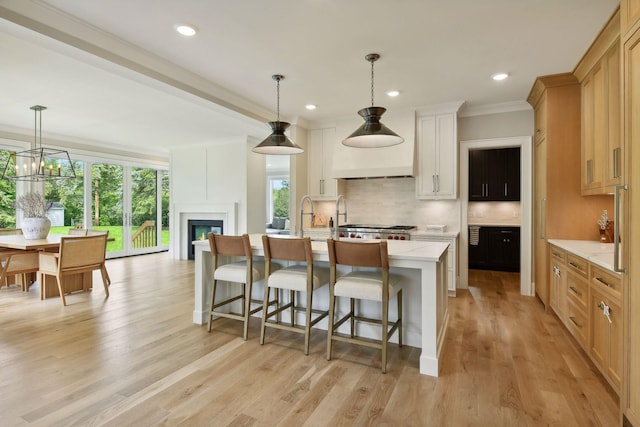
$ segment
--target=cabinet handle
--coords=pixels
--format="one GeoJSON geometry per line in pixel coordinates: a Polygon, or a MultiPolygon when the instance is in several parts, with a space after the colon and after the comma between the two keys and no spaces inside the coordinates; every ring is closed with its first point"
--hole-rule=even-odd
{"type": "Polygon", "coordinates": [[[622,274],[627,274],[627,269],[620,265],[620,243],[619,238],[620,234],[620,204],[619,191],[622,190],[628,191],[628,187],[625,183],[625,185],[619,185],[615,187],[614,196],[614,271],[624,273],[622,274]]]}
{"type": "Polygon", "coordinates": [[[569,265],[573,267],[578,270],[583,271],[582,267],[572,262],[569,262],[569,265]]]}
{"type": "Polygon", "coordinates": [[[606,286],[610,288],[615,289],[615,286],[608,283],[606,281],[599,277],[595,277],[595,281],[596,280],[606,286]]]}
{"type": "Polygon", "coordinates": [[[439,174],[437,174],[436,177],[436,191],[439,192],[439,174]]]}
{"type": "Polygon", "coordinates": [[[576,317],[570,316],[569,318],[578,328],[582,328],[582,325],[577,322],[575,318],[576,317]]]}
{"type": "Polygon", "coordinates": [[[575,287],[571,286],[570,285],[569,289],[574,292],[574,293],[580,297],[582,296],[582,293],[578,291],[575,287]]]}
{"type": "Polygon", "coordinates": [[[320,182],[320,194],[323,195],[324,195],[324,179],[321,179],[320,182]]]}
{"type": "Polygon", "coordinates": [[[620,147],[613,149],[613,164],[614,168],[613,174],[613,178],[619,178],[621,177],[620,170],[620,163],[621,147],[620,147]]]}
{"type": "Polygon", "coordinates": [[[432,192],[435,193],[436,193],[436,175],[432,175],[432,192]]]}
{"type": "Polygon", "coordinates": [[[508,195],[508,185],[506,182],[504,185],[504,196],[507,197],[508,195]]]}
{"type": "Polygon", "coordinates": [[[541,239],[545,239],[546,234],[546,230],[543,229],[544,223],[543,215],[544,211],[544,205],[546,201],[546,198],[542,198],[540,199],[539,212],[539,238],[541,239]]]}
{"type": "Polygon", "coordinates": [[[589,159],[591,160],[587,160],[586,180],[586,184],[591,184],[592,182],[592,164],[593,160],[589,159]]]}

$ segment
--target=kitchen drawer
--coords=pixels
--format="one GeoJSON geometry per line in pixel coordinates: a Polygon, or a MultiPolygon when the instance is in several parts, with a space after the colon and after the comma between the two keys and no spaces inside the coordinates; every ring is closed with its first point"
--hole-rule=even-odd
{"type": "Polygon", "coordinates": [[[566,263],[566,258],[567,254],[564,250],[552,245],[550,245],[550,256],[552,260],[554,260],[559,263],[564,264],[566,263]]]}
{"type": "Polygon", "coordinates": [[[582,258],[568,252],[567,257],[567,266],[569,271],[573,271],[583,277],[588,279],[588,261],[582,258]]]}
{"type": "Polygon", "coordinates": [[[586,311],[588,303],[588,295],[589,285],[588,281],[572,271],[569,271],[567,275],[567,295],[568,299],[572,302],[578,307],[584,311],[586,311]]]}
{"type": "Polygon", "coordinates": [[[587,318],[585,311],[579,308],[570,301],[567,305],[566,325],[571,333],[586,351],[587,346],[588,326],[587,318]]]}
{"type": "Polygon", "coordinates": [[[592,264],[591,267],[591,284],[604,292],[610,293],[613,298],[617,299],[618,304],[622,298],[622,282],[621,277],[592,264]]]}

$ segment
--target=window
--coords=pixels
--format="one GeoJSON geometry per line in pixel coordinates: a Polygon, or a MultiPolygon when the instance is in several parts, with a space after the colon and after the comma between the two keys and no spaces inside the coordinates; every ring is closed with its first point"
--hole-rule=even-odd
{"type": "Polygon", "coordinates": [[[288,177],[281,177],[272,176],[268,178],[269,195],[268,200],[268,222],[271,222],[271,219],[275,217],[289,218],[289,181],[288,177]]]}
{"type": "MultiPolygon", "coordinates": [[[[15,208],[16,190],[16,183],[10,180],[0,179],[0,228],[15,228],[16,224],[16,212],[15,208]]],[[[0,149],[0,169],[7,163],[8,158],[11,153],[9,150],[0,149]]]]}
{"type": "Polygon", "coordinates": [[[52,225],[50,232],[56,234],[66,234],[70,227],[86,228],[83,220],[84,212],[84,164],[80,161],[72,161],[74,170],[76,175],[76,179],[62,179],[46,181],[44,187],[46,201],[53,203],[47,215],[51,221],[52,225]]]}

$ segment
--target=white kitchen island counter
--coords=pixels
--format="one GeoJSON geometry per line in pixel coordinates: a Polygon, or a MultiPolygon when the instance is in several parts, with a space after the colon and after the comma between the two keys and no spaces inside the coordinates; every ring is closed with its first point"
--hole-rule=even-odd
{"type": "MultiPolygon", "coordinates": [[[[447,259],[448,243],[442,242],[414,241],[388,241],[389,262],[392,272],[403,277],[403,342],[408,345],[421,348],[420,365],[420,373],[438,377],[441,354],[449,318],[447,288],[447,259]]],[[[197,324],[205,324],[208,319],[213,267],[208,240],[194,241],[195,249],[195,286],[193,322],[197,324]]],[[[314,262],[328,266],[328,253],[326,241],[312,241],[312,245],[314,262]]],[[[263,257],[262,234],[249,235],[254,256],[263,257]]],[[[328,288],[324,287],[314,293],[314,304],[328,305],[328,288]]],[[[315,326],[326,329],[326,319],[315,326]]],[[[359,333],[366,336],[371,335],[364,327],[359,333]]],[[[395,315],[390,306],[390,318],[395,315]]],[[[277,238],[291,238],[285,235],[277,238]]]]}

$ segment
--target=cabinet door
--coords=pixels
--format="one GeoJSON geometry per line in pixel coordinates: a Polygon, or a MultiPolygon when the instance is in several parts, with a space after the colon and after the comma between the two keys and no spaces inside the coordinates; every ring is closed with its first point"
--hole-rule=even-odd
{"type": "Polygon", "coordinates": [[[519,229],[512,227],[486,227],[487,233],[488,248],[487,261],[487,267],[493,269],[500,271],[519,271],[520,252],[519,243],[519,229]]]}
{"type": "Polygon", "coordinates": [[[547,116],[547,107],[546,92],[541,97],[535,109],[535,125],[534,142],[538,143],[543,140],[546,136],[547,116]]]}
{"type": "Polygon", "coordinates": [[[504,149],[503,154],[504,159],[503,162],[505,170],[505,176],[503,184],[503,200],[508,201],[520,201],[520,195],[521,169],[520,165],[521,163],[520,154],[521,150],[520,147],[510,148],[504,149]]]}
{"type": "Polygon", "coordinates": [[[533,233],[534,245],[534,268],[535,292],[544,304],[548,305],[549,288],[547,264],[548,260],[546,240],[546,217],[547,155],[547,141],[544,139],[534,145],[534,195],[535,197],[533,233]]]}
{"type": "Polygon", "coordinates": [[[615,186],[620,184],[623,171],[623,152],[621,132],[621,110],[620,112],[621,100],[620,65],[621,61],[620,44],[618,41],[607,53],[605,57],[607,74],[608,124],[607,146],[604,154],[606,163],[605,167],[606,173],[605,187],[609,187],[604,192],[609,193],[613,191],[615,186]]]}
{"type": "Polygon", "coordinates": [[[322,195],[323,179],[323,169],[324,165],[323,156],[323,129],[315,129],[310,131],[309,135],[308,154],[307,162],[308,164],[308,194],[313,197],[322,195]]]}
{"type": "Polygon", "coordinates": [[[471,150],[469,153],[469,201],[483,201],[486,197],[486,173],[487,169],[486,165],[487,159],[487,150],[471,150]]]}
{"type": "Polygon", "coordinates": [[[457,199],[457,190],[458,154],[456,113],[448,113],[420,117],[419,122],[418,165],[419,171],[416,186],[416,196],[420,199],[457,199]]]}
{"type": "Polygon", "coordinates": [[[332,167],[333,145],[335,138],[335,128],[328,128],[324,129],[312,129],[309,134],[308,155],[308,194],[313,198],[335,198],[337,195],[337,180],[330,177],[332,167]]]}
{"type": "Polygon", "coordinates": [[[598,63],[582,83],[582,190],[584,194],[595,194],[603,187],[604,171],[604,160],[600,154],[606,151],[602,148],[606,145],[607,133],[607,127],[605,122],[606,114],[606,78],[605,69],[598,63]]]}
{"type": "Polygon", "coordinates": [[[622,370],[622,313],[619,304],[615,303],[613,299],[605,295],[594,287],[591,288],[590,309],[589,348],[589,353],[596,364],[609,380],[616,391],[620,389],[622,370]],[[607,316],[604,309],[608,309],[608,316],[607,316]]]}

